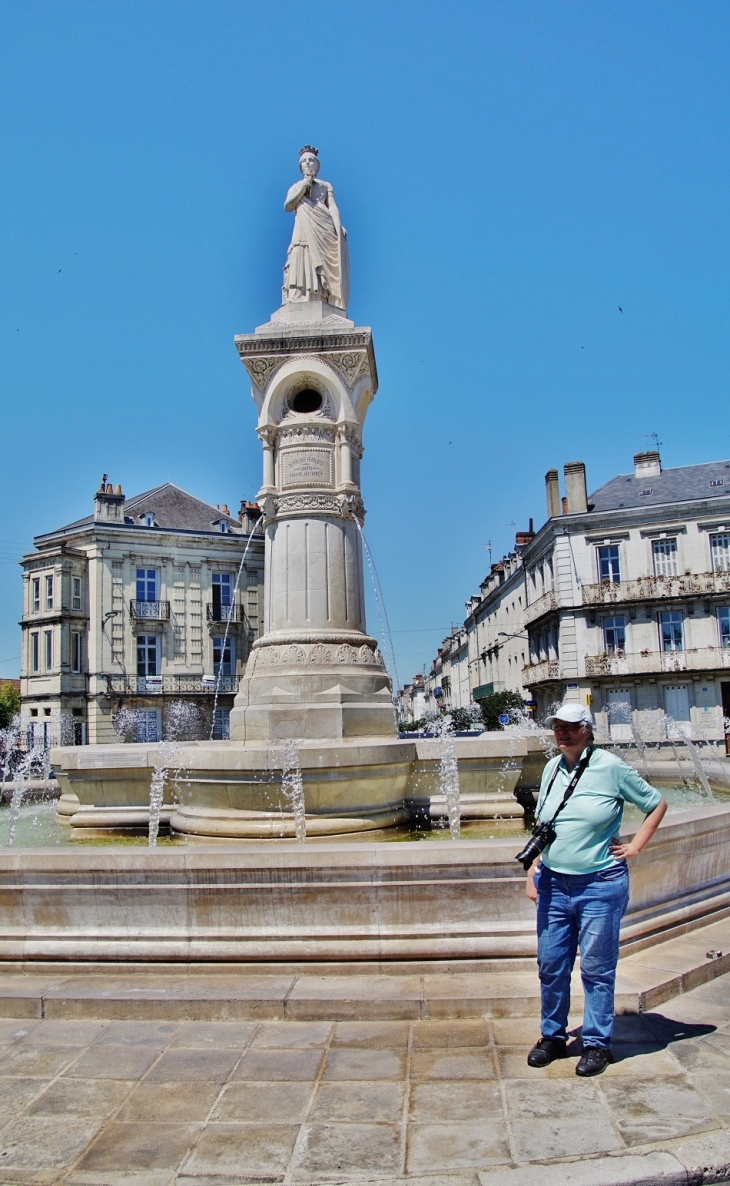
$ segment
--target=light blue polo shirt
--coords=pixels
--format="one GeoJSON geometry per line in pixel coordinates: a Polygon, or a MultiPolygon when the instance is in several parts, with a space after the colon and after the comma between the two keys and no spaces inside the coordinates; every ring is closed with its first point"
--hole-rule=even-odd
{"type": "MultiPolygon", "coordinates": [[[[642,779],[634,769],[612,753],[596,747],[574,791],[554,824],[556,838],[542,853],[542,863],[553,871],[570,874],[583,874],[601,871],[617,863],[608,850],[609,844],[619,833],[625,801],[632,803],[648,814],[661,802],[661,794],[642,779]]],[[[543,772],[536,816],[540,821],[550,821],[562,800],[573,772],[568,772],[561,754],[548,762],[543,772]],[[544,798],[556,766],[558,771],[548,798],[544,798]]]]}

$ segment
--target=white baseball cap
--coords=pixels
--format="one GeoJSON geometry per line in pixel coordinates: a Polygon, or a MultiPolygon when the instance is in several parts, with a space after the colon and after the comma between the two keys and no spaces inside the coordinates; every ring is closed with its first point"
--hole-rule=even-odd
{"type": "Polygon", "coordinates": [[[544,720],[547,727],[552,727],[555,721],[559,720],[568,723],[577,724],[581,723],[589,726],[593,726],[593,720],[589,707],[572,702],[561,705],[553,715],[549,716],[544,720]]]}

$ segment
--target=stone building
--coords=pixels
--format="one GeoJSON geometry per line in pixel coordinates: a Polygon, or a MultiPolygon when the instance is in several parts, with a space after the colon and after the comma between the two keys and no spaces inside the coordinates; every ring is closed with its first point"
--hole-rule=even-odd
{"type": "Polygon", "coordinates": [[[730,716],[730,462],[722,461],[663,470],[657,450],[635,455],[633,473],[618,475],[588,496],[584,464],[575,461],[564,466],[565,496],[560,498],[557,469],[546,474],[547,520],[523,553],[527,601],[523,620],[529,635],[529,662],[523,684],[536,696],[539,717],[555,702],[571,698],[591,705],[599,722],[618,740],[630,738],[637,725],[650,723],[653,710],[660,729],[666,713],[681,729],[717,742],[723,738],[723,715],[730,716]]]}
{"type": "Polygon", "coordinates": [[[525,593],[525,578],[522,554],[534,535],[530,520],[529,531],[516,533],[514,550],[493,565],[481,585],[479,595],[475,595],[466,603],[467,615],[464,626],[468,637],[469,660],[469,683],[471,699],[476,701],[497,692],[510,691],[524,696],[523,671],[528,658],[527,635],[524,627],[525,593]]]}
{"type": "Polygon", "coordinates": [[[523,689],[523,670],[528,661],[527,635],[524,624],[526,596],[522,552],[534,535],[531,520],[529,530],[516,533],[514,550],[492,565],[480,588],[466,603],[467,614],[463,626],[454,628],[449,636],[444,639],[425,682],[426,711],[466,707],[473,701],[506,689],[524,695],[529,705],[531,696],[523,689]]]}
{"type": "Polygon", "coordinates": [[[46,744],[118,741],[112,718],[121,707],[133,710],[126,716],[129,739],[155,741],[166,733],[166,715],[173,700],[197,705],[202,728],[214,727],[216,736],[226,736],[228,716],[252,642],[260,633],[263,614],[263,538],[257,504],[242,503],[238,517],[202,501],[170,483],[128,499],[103,476],[91,515],[34,539],[35,550],[23,557],[23,596],[21,680],[22,714],[36,743],[46,744]],[[253,533],[238,587],[235,580],[249,534],[253,533]],[[215,721],[211,712],[218,684],[215,721]]]}

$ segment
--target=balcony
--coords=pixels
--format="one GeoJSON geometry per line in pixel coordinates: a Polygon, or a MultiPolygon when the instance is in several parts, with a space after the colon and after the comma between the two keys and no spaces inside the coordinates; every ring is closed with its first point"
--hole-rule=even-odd
{"type": "Polygon", "coordinates": [[[167,601],[149,601],[132,599],[130,602],[130,617],[135,620],[160,622],[169,620],[170,616],[170,603],[167,601]]]}
{"type": "Polygon", "coordinates": [[[532,623],[541,617],[553,611],[557,610],[558,606],[554,590],[550,590],[535,601],[526,606],[524,616],[524,621],[526,626],[532,623]]]}
{"type": "Polygon", "coordinates": [[[730,593],[730,572],[705,573],[670,576],[649,576],[628,581],[612,582],[606,581],[601,584],[582,585],[582,604],[587,605],[613,605],[617,603],[688,598],[730,593]]]}
{"type": "Polygon", "coordinates": [[[238,680],[236,676],[222,675],[219,680],[214,676],[186,675],[140,676],[106,675],[108,694],[118,696],[163,695],[214,695],[218,683],[218,691],[227,695],[238,691],[238,680]]]}
{"type": "Polygon", "coordinates": [[[206,617],[208,622],[214,624],[235,624],[243,619],[242,607],[235,605],[216,605],[209,603],[206,606],[206,617]]]}
{"type": "Polygon", "coordinates": [[[544,660],[536,664],[523,668],[522,679],[523,687],[530,687],[543,682],[557,681],[561,678],[561,666],[559,661],[553,660],[544,660]]]}
{"type": "Polygon", "coordinates": [[[614,655],[586,657],[584,661],[586,678],[601,678],[616,676],[671,674],[702,671],[707,673],[720,669],[730,669],[730,647],[720,648],[709,647],[677,651],[644,651],[632,653],[618,653],[614,655]]]}

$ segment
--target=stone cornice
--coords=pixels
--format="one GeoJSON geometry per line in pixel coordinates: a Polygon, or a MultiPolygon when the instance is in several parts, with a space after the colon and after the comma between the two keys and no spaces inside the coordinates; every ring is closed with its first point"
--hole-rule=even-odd
{"type": "Polygon", "coordinates": [[[730,499],[698,499],[681,503],[669,503],[651,507],[630,507],[608,511],[556,516],[546,521],[523,551],[523,561],[526,568],[540,559],[555,538],[565,533],[573,536],[596,533],[605,527],[607,535],[620,529],[635,529],[666,524],[676,526],[678,520],[689,522],[713,516],[730,518],[730,499]]]}

